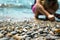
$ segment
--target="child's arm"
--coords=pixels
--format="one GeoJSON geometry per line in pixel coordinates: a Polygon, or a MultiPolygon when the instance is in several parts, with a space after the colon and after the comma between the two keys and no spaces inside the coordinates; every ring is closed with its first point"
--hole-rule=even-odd
{"type": "Polygon", "coordinates": [[[47,16],[52,15],[47,11],[46,11],[40,2],[42,0],[36,0],[36,5],[37,5],[41,8],[39,9],[43,11],[41,12],[45,12],[43,14],[47,16]]]}
{"type": "Polygon", "coordinates": [[[46,10],[45,9],[41,3],[39,2],[42,0],[36,0],[36,6],[40,8],[40,9],[43,13],[42,14],[46,15],[48,19],[52,21],[52,20],[56,19],[53,17],[55,16],[51,14],[46,10]]]}

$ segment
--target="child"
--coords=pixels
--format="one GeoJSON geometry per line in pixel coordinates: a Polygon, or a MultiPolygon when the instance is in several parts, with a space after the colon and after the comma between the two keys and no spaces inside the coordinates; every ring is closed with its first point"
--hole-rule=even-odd
{"type": "Polygon", "coordinates": [[[41,15],[45,15],[47,19],[51,20],[49,21],[54,21],[55,20],[55,16],[56,12],[55,14],[56,11],[59,7],[57,0],[35,0],[35,2],[32,7],[32,11],[34,12],[36,20],[37,18],[38,20],[38,16],[41,15]]]}

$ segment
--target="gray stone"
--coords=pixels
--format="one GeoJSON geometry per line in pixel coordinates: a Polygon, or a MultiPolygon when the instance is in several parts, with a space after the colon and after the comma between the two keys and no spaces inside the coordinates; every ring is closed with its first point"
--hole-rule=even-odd
{"type": "Polygon", "coordinates": [[[25,40],[31,40],[31,37],[26,37],[25,40]]]}
{"type": "Polygon", "coordinates": [[[16,31],[12,31],[11,34],[14,35],[18,33],[16,31]]]}

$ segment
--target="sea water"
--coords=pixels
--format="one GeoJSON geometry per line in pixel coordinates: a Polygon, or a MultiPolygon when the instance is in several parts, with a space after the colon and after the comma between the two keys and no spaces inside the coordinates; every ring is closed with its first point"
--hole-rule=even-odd
{"type": "MultiPolygon", "coordinates": [[[[26,18],[33,18],[34,16],[34,15],[31,9],[31,6],[34,2],[34,0],[0,0],[0,20],[4,19],[2,20],[10,19],[10,18],[14,20],[18,20],[19,19],[20,20],[26,18]]],[[[60,1],[58,0],[59,4],[59,9],[56,11],[59,15],[60,13],[60,1]]],[[[41,16],[44,17],[46,16],[41,16]]]]}

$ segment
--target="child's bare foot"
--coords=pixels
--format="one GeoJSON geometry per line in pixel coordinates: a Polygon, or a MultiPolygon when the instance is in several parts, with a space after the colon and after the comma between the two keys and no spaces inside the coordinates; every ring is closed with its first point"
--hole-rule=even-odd
{"type": "Polygon", "coordinates": [[[54,21],[55,20],[55,16],[53,15],[49,15],[48,18],[50,21],[54,21]]]}

